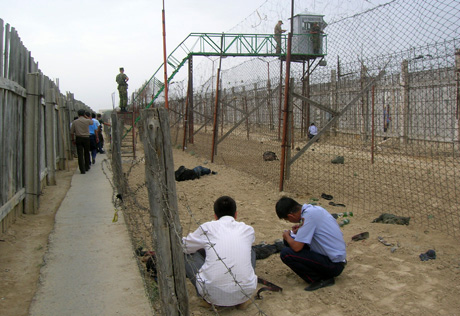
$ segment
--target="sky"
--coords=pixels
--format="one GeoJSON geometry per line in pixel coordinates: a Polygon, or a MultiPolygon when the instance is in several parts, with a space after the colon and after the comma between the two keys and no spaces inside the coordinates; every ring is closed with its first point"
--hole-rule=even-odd
{"type": "MultiPolygon", "coordinates": [[[[0,18],[18,31],[20,38],[45,75],[54,80],[58,78],[61,93],[72,92],[76,98],[96,111],[112,108],[112,94],[115,93],[115,102],[118,103],[118,95],[115,77],[119,72],[119,67],[123,67],[129,78],[129,93],[140,87],[163,62],[162,0],[0,0],[0,18]]],[[[234,0],[230,1],[210,0],[165,0],[167,51],[168,55],[190,32],[225,32],[238,23],[260,6],[266,0],[234,0]]]]}
{"type": "MultiPolygon", "coordinates": [[[[118,105],[118,95],[115,77],[119,72],[119,67],[123,67],[129,78],[129,95],[151,77],[163,62],[162,12],[163,0],[0,0],[0,18],[18,31],[20,38],[45,75],[54,80],[58,79],[61,93],[71,92],[77,100],[81,101],[96,111],[112,108],[112,95],[118,105]]],[[[287,11],[289,15],[290,0],[165,0],[167,49],[167,55],[189,34],[193,32],[220,33],[230,31],[234,33],[258,23],[257,19],[266,20],[266,16],[261,16],[257,10],[263,4],[265,10],[272,10],[275,20],[282,19],[288,24],[288,16],[282,16],[287,11]]],[[[339,12],[343,13],[353,5],[353,9],[363,9],[365,5],[374,5],[385,0],[297,0],[299,10],[311,9],[319,11],[329,11],[340,8],[339,12]]],[[[270,30],[276,22],[266,21],[270,30]]]]}

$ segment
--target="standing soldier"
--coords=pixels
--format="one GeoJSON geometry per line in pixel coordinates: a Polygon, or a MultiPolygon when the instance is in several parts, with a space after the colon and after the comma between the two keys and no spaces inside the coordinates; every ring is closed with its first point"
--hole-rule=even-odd
{"type": "Polygon", "coordinates": [[[310,30],[311,37],[313,45],[313,54],[318,55],[316,54],[320,54],[321,42],[321,35],[323,32],[317,22],[315,22],[310,30]]]}
{"type": "Polygon", "coordinates": [[[127,81],[129,80],[128,76],[124,73],[124,69],[123,67],[119,68],[120,72],[116,77],[116,82],[118,83],[118,87],[120,102],[120,108],[122,112],[126,112],[126,110],[128,99],[127,91],[128,87],[127,81]]]}
{"type": "Polygon", "coordinates": [[[287,31],[285,30],[283,30],[281,26],[284,23],[280,20],[279,20],[274,29],[274,38],[276,42],[276,54],[280,54],[281,52],[281,34],[287,31]]]}

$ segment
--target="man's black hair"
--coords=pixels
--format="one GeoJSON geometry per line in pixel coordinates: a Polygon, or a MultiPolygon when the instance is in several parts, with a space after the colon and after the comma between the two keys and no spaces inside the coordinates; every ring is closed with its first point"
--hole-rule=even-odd
{"type": "Polygon", "coordinates": [[[288,215],[289,214],[294,213],[300,209],[301,209],[301,205],[298,202],[291,198],[287,197],[283,196],[285,197],[280,198],[276,204],[276,212],[279,218],[282,219],[287,219],[288,215]]]}
{"type": "Polygon", "coordinates": [[[98,113],[97,116],[98,117],[102,117],[102,114],[98,113]]]}
{"type": "Polygon", "coordinates": [[[92,118],[96,118],[96,114],[93,112],[92,111],[91,116],[92,118]]]}
{"type": "Polygon", "coordinates": [[[85,110],[83,109],[79,109],[77,113],[79,117],[80,116],[84,116],[85,114],[85,110]]]}
{"type": "Polygon", "coordinates": [[[223,216],[230,216],[235,217],[236,212],[237,208],[236,203],[234,199],[228,196],[222,196],[215,201],[214,206],[214,212],[218,219],[222,217],[223,216]]]}
{"type": "Polygon", "coordinates": [[[89,111],[85,111],[85,115],[89,117],[91,117],[91,113],[89,111]]]}

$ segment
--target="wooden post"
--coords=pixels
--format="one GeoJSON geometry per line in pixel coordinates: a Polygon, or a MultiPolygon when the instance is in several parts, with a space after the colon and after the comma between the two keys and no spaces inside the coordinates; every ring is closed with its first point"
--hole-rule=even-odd
{"type": "Polygon", "coordinates": [[[112,138],[111,149],[112,159],[113,181],[115,186],[118,194],[124,194],[125,190],[124,183],[122,166],[121,149],[121,137],[120,126],[118,118],[116,112],[114,111],[111,116],[111,122],[112,120],[111,129],[112,138]]]}
{"type": "MultiPolygon", "coordinates": [[[[4,39],[4,22],[0,17],[0,52],[2,52],[4,51],[3,47],[4,39]]],[[[0,56],[0,77],[4,77],[3,72],[3,56],[0,56]]]]}
{"type": "Polygon", "coordinates": [[[56,169],[55,140],[55,102],[56,102],[55,89],[50,87],[47,91],[45,100],[46,104],[46,116],[45,125],[46,129],[45,133],[46,155],[46,163],[48,171],[47,178],[47,185],[56,185],[56,180],[55,173],[56,169]]]}
{"type": "Polygon", "coordinates": [[[38,209],[39,198],[38,200],[40,186],[39,183],[39,164],[37,131],[39,127],[39,110],[41,97],[42,74],[38,73],[28,74],[27,87],[27,95],[25,113],[25,151],[24,155],[25,173],[25,187],[26,191],[24,212],[27,214],[35,214],[38,209]]]}
{"type": "Polygon", "coordinates": [[[279,82],[279,86],[278,105],[278,140],[281,140],[281,123],[283,119],[282,114],[282,108],[283,92],[282,94],[283,88],[283,62],[284,61],[280,60],[280,71],[279,78],[280,78],[279,82]]]}
{"type": "MultiPolygon", "coordinates": [[[[292,94],[291,94],[294,90],[294,78],[290,78],[288,98],[287,113],[288,111],[287,121],[287,125],[286,144],[292,143],[294,137],[293,136],[293,101],[292,94]]],[[[290,162],[292,152],[291,151],[291,146],[286,146],[285,173],[285,178],[284,176],[285,181],[290,179],[290,165],[289,160],[290,162]]]]}
{"type": "MultiPolygon", "coordinates": [[[[331,70],[330,91],[331,109],[332,109],[337,112],[338,112],[338,108],[337,99],[338,99],[337,92],[337,81],[336,70],[331,70]]],[[[333,136],[337,136],[338,124],[336,121],[331,128],[333,136]]]]}
{"type": "Polygon", "coordinates": [[[194,142],[194,97],[193,88],[194,90],[193,83],[193,55],[190,55],[189,60],[189,74],[188,81],[189,79],[188,94],[188,109],[189,107],[188,116],[188,125],[189,129],[188,134],[188,140],[192,145],[194,142]]]}
{"type": "MultiPolygon", "coordinates": [[[[59,136],[60,134],[59,141],[60,142],[59,149],[59,169],[62,170],[68,170],[68,166],[66,156],[66,148],[65,150],[66,143],[65,138],[66,140],[66,135],[64,129],[65,129],[63,117],[65,112],[64,110],[66,106],[66,101],[64,96],[63,95],[59,95],[58,100],[59,100],[58,105],[58,109],[59,127],[60,125],[59,132],[59,136]]],[[[73,155],[72,158],[73,160],[73,155]]]]}
{"type": "Polygon", "coordinates": [[[403,60],[401,68],[401,80],[402,94],[401,92],[403,102],[401,110],[399,123],[400,125],[400,140],[403,145],[408,143],[409,119],[409,81],[408,60],[403,60]]]}
{"type": "MultiPolygon", "coordinates": [[[[362,140],[367,141],[368,139],[369,116],[369,105],[368,94],[367,92],[362,95],[361,101],[362,103],[361,116],[362,120],[361,121],[361,132],[362,140]]],[[[367,76],[367,68],[363,63],[361,66],[361,89],[362,89],[366,86],[367,76]]]]}
{"type": "Polygon", "coordinates": [[[272,132],[274,129],[274,116],[272,103],[272,99],[271,82],[270,78],[268,78],[267,83],[267,91],[268,95],[267,104],[269,119],[269,128],[272,132]]]}
{"type": "Polygon", "coordinates": [[[460,49],[457,49],[455,53],[456,75],[456,126],[455,126],[457,133],[457,142],[458,146],[457,149],[460,153],[460,49]]]}
{"type": "Polygon", "coordinates": [[[145,173],[149,195],[150,214],[154,230],[153,236],[157,236],[154,241],[157,261],[158,279],[162,309],[164,315],[189,315],[188,306],[188,297],[186,285],[184,253],[181,246],[182,230],[179,219],[171,142],[170,137],[170,129],[167,109],[148,109],[141,112],[141,117],[145,127],[144,148],[146,161],[145,166],[145,173]]]}

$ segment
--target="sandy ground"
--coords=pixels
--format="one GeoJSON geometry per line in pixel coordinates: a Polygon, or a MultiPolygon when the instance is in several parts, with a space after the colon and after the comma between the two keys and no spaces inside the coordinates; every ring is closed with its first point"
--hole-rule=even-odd
{"type": "MultiPolygon", "coordinates": [[[[217,311],[222,315],[257,315],[259,310],[268,315],[460,315],[460,243],[442,232],[416,229],[412,226],[370,223],[376,216],[365,215],[355,212],[350,223],[342,228],[347,246],[349,264],[333,286],[313,292],[304,292],[306,284],[285,266],[276,254],[257,262],[256,271],[257,275],[282,287],[283,293],[263,292],[263,300],[256,300],[245,312],[231,308],[217,311]],[[437,259],[423,262],[419,259],[419,255],[433,248],[437,254],[437,259]],[[370,232],[370,239],[356,242],[350,240],[352,236],[364,231],[370,232]],[[393,246],[386,246],[378,241],[379,235],[393,246]]],[[[281,232],[291,226],[275,216],[274,205],[281,195],[286,194],[302,203],[312,201],[311,197],[320,199],[316,202],[332,213],[347,211],[346,208],[334,207],[320,197],[306,196],[278,192],[276,185],[267,183],[243,173],[224,166],[208,163],[205,159],[174,149],[174,160],[176,168],[181,165],[191,168],[200,164],[218,172],[217,175],[205,176],[197,180],[177,183],[181,221],[184,235],[196,229],[198,224],[212,219],[212,205],[215,199],[222,195],[230,195],[237,201],[239,220],[253,226],[256,232],[256,243],[264,241],[270,243],[281,236],[281,232]]],[[[54,214],[68,189],[73,171],[57,173],[59,186],[46,188],[41,199],[42,208],[39,215],[22,215],[6,234],[0,235],[0,310],[2,315],[27,315],[28,307],[35,292],[48,238],[54,223],[54,214]]],[[[191,315],[213,315],[217,312],[198,306],[199,301],[190,285],[189,294],[191,315]]],[[[130,172],[130,184],[133,188],[144,183],[144,165],[140,162],[130,172]]],[[[145,188],[135,190],[138,204],[148,207],[148,200],[145,188]]],[[[147,218],[144,224],[138,224],[137,228],[149,229],[150,225],[147,218]]],[[[149,236],[145,230],[138,235],[149,236]]]]}
{"type": "MultiPolygon", "coordinates": [[[[349,262],[343,273],[337,278],[334,286],[311,292],[304,291],[306,284],[282,263],[277,253],[266,259],[257,261],[256,271],[257,275],[282,287],[284,292],[264,292],[262,300],[256,300],[245,312],[230,308],[217,311],[222,315],[257,315],[259,310],[268,315],[460,315],[460,247],[458,241],[440,232],[400,225],[371,223],[376,216],[365,215],[355,212],[349,224],[342,227],[347,247],[347,258],[349,262]],[[437,259],[422,262],[418,256],[430,249],[436,250],[437,259]],[[352,235],[369,231],[370,239],[355,242],[351,240],[352,235]],[[381,236],[390,246],[386,246],[377,239],[381,236]]],[[[332,213],[344,212],[346,208],[333,206],[319,196],[300,196],[286,192],[280,193],[276,185],[267,183],[243,173],[221,165],[211,164],[206,159],[174,148],[174,160],[176,169],[181,165],[191,168],[201,164],[219,173],[215,175],[209,175],[193,181],[177,182],[177,191],[179,199],[180,216],[184,235],[196,229],[198,224],[213,219],[212,206],[215,199],[222,195],[230,195],[236,200],[238,207],[238,219],[254,227],[256,234],[256,244],[263,241],[270,243],[281,236],[282,231],[289,228],[291,224],[277,219],[274,206],[281,195],[288,195],[302,203],[314,202],[311,198],[319,198],[316,202],[332,213]]],[[[190,309],[192,315],[212,315],[216,313],[199,306],[199,301],[190,285],[189,290],[190,309]]],[[[130,176],[130,186],[142,184],[142,178],[145,168],[142,163],[132,169],[130,176]]],[[[147,193],[139,189],[135,195],[139,204],[148,206],[147,193]]]]}
{"type": "Polygon", "coordinates": [[[28,315],[29,306],[37,289],[40,269],[43,263],[43,258],[47,249],[48,237],[54,226],[54,221],[56,212],[70,187],[72,177],[76,168],[77,164],[76,160],[70,162],[68,171],[60,171],[56,173],[56,181],[58,185],[54,186],[45,187],[43,193],[40,197],[40,205],[37,215],[23,215],[19,216],[14,224],[10,227],[6,233],[0,235],[0,315],[17,316],[28,315]]]}

